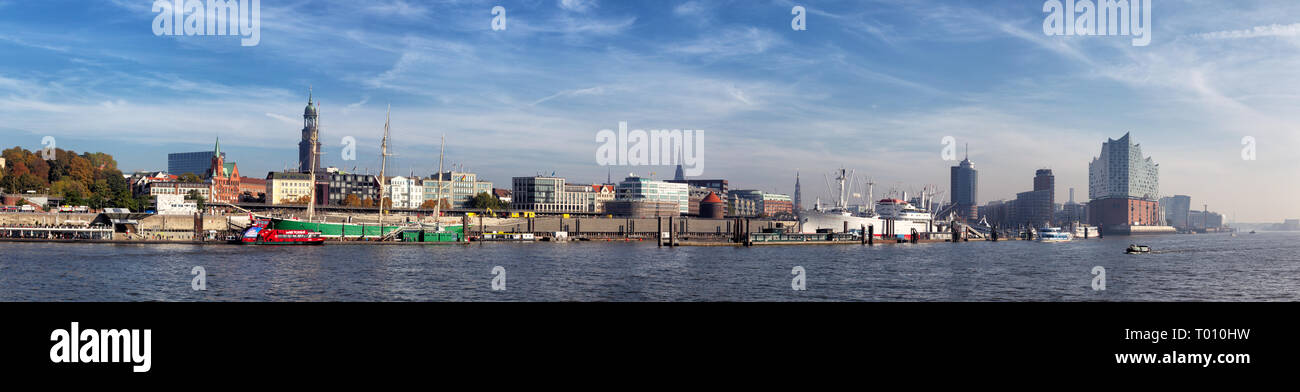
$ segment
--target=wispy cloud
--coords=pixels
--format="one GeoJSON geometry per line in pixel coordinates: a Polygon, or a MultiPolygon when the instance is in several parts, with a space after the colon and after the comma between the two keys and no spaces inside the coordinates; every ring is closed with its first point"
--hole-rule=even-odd
{"type": "Polygon", "coordinates": [[[1281,25],[1279,24],[1273,24],[1260,26],[1256,26],[1250,29],[1220,31],[1196,34],[1195,36],[1207,39],[1237,39],[1267,37],[1294,37],[1300,35],[1300,23],[1281,25]]]}

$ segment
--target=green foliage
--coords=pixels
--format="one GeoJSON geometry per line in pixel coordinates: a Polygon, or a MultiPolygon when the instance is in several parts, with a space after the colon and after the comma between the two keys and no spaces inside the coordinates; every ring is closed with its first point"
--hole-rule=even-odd
{"type": "Polygon", "coordinates": [[[471,200],[471,205],[476,209],[487,209],[500,210],[507,209],[507,206],[499,199],[493,195],[486,192],[481,192],[473,197],[471,200]]]}
{"type": "Polygon", "coordinates": [[[112,207],[140,210],[148,206],[148,198],[143,203],[132,195],[129,184],[117,167],[117,163],[111,155],[103,152],[78,154],[73,150],[54,149],[53,159],[45,160],[40,150],[29,151],[20,147],[12,147],[0,153],[6,160],[7,166],[0,174],[0,187],[11,193],[23,193],[30,191],[64,197],[64,205],[85,205],[96,209],[112,207]]]}
{"type": "Polygon", "coordinates": [[[178,176],[178,181],[183,182],[191,183],[195,183],[202,182],[202,178],[193,173],[186,173],[178,176]]]}
{"type": "Polygon", "coordinates": [[[194,200],[198,209],[203,211],[206,202],[204,198],[197,190],[192,190],[186,195],[185,199],[190,200],[194,200]]]}

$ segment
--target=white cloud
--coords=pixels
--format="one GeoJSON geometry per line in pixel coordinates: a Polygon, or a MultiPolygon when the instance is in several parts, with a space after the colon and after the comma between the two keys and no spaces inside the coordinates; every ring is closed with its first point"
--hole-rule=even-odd
{"type": "Polygon", "coordinates": [[[595,0],[557,0],[559,7],[565,10],[576,12],[586,12],[598,6],[597,1],[595,0]]]}
{"type": "Polygon", "coordinates": [[[1286,25],[1276,24],[1257,26],[1250,29],[1221,31],[1197,34],[1196,36],[1207,39],[1236,39],[1266,37],[1294,37],[1300,34],[1300,23],[1295,23],[1286,25]]]}

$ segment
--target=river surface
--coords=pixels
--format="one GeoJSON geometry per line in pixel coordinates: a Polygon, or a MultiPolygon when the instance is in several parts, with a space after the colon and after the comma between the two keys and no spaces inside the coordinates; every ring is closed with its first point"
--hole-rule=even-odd
{"type": "Polygon", "coordinates": [[[652,243],[496,243],[467,245],[272,247],[216,245],[155,245],[0,243],[0,301],[1300,301],[1300,233],[1267,233],[1230,235],[1225,234],[1112,237],[1053,244],[1018,241],[861,246],[699,247],[659,248],[652,243]],[[1130,241],[1150,245],[1157,253],[1137,256],[1122,254],[1130,241]],[[192,270],[199,265],[206,271],[206,291],[192,290],[192,270]],[[795,266],[803,267],[806,291],[792,290],[795,266]],[[1093,290],[1095,266],[1105,268],[1105,290],[1093,290]],[[503,267],[505,290],[493,290],[493,280],[502,281],[494,268],[503,267]]]}

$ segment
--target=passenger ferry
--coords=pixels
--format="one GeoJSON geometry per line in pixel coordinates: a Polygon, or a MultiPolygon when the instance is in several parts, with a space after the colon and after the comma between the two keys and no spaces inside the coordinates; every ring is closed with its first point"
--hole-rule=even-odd
{"type": "Polygon", "coordinates": [[[1049,227],[1047,228],[1042,228],[1038,230],[1037,240],[1040,242],[1068,242],[1072,240],[1072,235],[1063,231],[1060,228],[1049,227]]]}
{"type": "Polygon", "coordinates": [[[280,230],[268,228],[269,222],[265,220],[257,220],[254,225],[245,231],[242,237],[229,240],[230,243],[252,245],[324,245],[325,239],[320,232],[305,230],[280,230]]]}

